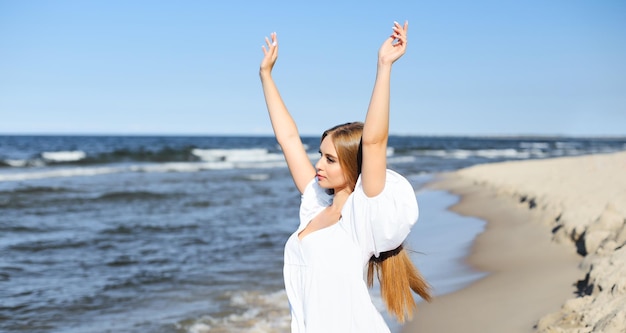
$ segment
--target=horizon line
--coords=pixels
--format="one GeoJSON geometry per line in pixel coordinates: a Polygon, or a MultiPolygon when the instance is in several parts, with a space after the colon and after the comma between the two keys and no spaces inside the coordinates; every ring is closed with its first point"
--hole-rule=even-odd
{"type": "MultiPolygon", "coordinates": [[[[224,137],[273,137],[274,133],[151,133],[147,132],[143,133],[101,132],[12,132],[0,133],[0,137],[5,136],[90,136],[147,137],[209,137],[213,136],[224,137]]],[[[549,134],[519,134],[481,134],[475,133],[453,134],[449,133],[443,134],[395,133],[391,132],[388,136],[403,137],[460,137],[483,138],[584,138],[607,139],[626,139],[626,133],[622,134],[561,134],[557,133],[549,134]]],[[[319,137],[321,134],[301,133],[300,137],[319,137]]]]}

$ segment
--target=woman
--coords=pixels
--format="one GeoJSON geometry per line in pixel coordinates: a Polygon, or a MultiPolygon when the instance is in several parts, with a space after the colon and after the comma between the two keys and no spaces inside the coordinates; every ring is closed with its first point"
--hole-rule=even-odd
{"type": "Polygon", "coordinates": [[[403,322],[406,314],[410,319],[415,306],[411,288],[426,300],[430,300],[429,287],[416,270],[401,245],[419,215],[414,190],[405,178],[386,168],[386,155],[388,138],[390,77],[392,64],[404,54],[406,49],[408,23],[401,25],[394,21],[393,33],[382,45],[378,53],[377,75],[365,122],[348,123],[334,127],[323,133],[320,146],[321,157],[314,167],[307,156],[294,121],[284,104],[271,75],[278,53],[278,41],[274,32],[263,47],[264,56],[260,68],[260,77],[269,114],[276,138],[282,149],[295,185],[302,195],[299,227],[288,240],[285,247],[284,278],[292,316],[292,332],[304,333],[357,332],[390,332],[371,300],[363,276],[365,266],[368,266],[368,285],[372,284],[374,271],[378,270],[382,296],[390,312],[403,322]]]}

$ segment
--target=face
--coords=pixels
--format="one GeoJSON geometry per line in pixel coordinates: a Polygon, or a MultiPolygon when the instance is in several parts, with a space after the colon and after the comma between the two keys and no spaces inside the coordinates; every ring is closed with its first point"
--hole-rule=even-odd
{"type": "Polygon", "coordinates": [[[317,171],[317,176],[318,184],[323,188],[330,189],[334,189],[336,193],[347,186],[347,182],[344,174],[338,159],[336,150],[330,136],[326,136],[322,141],[320,147],[320,152],[321,156],[315,166],[317,171]]]}

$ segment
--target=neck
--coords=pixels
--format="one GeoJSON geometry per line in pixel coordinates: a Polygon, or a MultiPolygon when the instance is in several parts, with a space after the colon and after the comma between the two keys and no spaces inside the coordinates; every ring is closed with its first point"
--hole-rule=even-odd
{"type": "Polygon", "coordinates": [[[333,198],[333,202],[331,206],[335,209],[341,210],[347,199],[351,193],[347,187],[346,187],[342,189],[335,189],[334,195],[333,198]]]}

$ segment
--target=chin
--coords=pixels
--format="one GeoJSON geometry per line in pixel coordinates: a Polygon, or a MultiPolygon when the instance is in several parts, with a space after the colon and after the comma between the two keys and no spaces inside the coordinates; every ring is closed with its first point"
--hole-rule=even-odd
{"type": "Polygon", "coordinates": [[[330,187],[319,181],[318,180],[318,185],[322,188],[324,189],[331,190],[334,188],[332,187],[330,187]]]}

